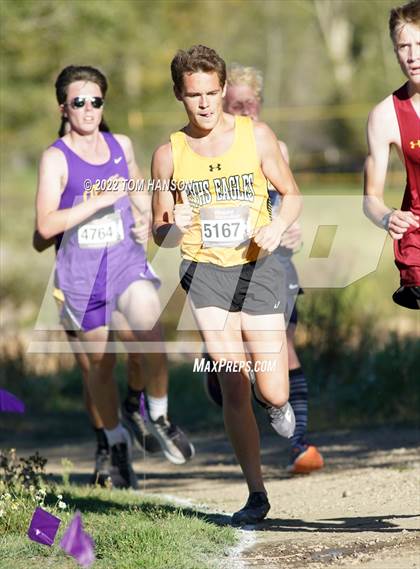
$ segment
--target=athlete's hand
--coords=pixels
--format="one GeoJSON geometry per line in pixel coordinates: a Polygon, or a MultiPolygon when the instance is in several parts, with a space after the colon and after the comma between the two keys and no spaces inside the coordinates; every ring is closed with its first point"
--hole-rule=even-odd
{"type": "Polygon", "coordinates": [[[106,189],[100,193],[98,197],[101,201],[101,205],[104,207],[110,206],[116,204],[114,203],[127,194],[127,180],[119,175],[114,175],[107,180],[106,189]]]}
{"type": "Polygon", "coordinates": [[[253,236],[254,242],[262,249],[272,253],[280,244],[283,232],[280,227],[276,218],[269,224],[258,229],[253,236]]]}
{"type": "Polygon", "coordinates": [[[302,233],[300,225],[298,221],[296,221],[284,232],[281,238],[280,242],[280,246],[290,249],[292,251],[298,250],[302,243],[302,233]]]}
{"type": "Polygon", "coordinates": [[[186,233],[189,228],[190,228],[192,224],[192,220],[193,212],[191,206],[187,203],[180,204],[176,204],[174,210],[174,220],[175,224],[182,233],[186,233]]]}
{"type": "Polygon", "coordinates": [[[135,241],[141,245],[145,245],[152,234],[152,226],[151,219],[150,215],[142,219],[140,215],[140,217],[136,224],[133,228],[131,232],[135,241]]]}
{"type": "Polygon", "coordinates": [[[388,232],[393,239],[397,240],[401,239],[409,227],[412,226],[419,228],[419,216],[414,215],[411,211],[393,210],[389,215],[387,221],[386,228],[388,232]]]}

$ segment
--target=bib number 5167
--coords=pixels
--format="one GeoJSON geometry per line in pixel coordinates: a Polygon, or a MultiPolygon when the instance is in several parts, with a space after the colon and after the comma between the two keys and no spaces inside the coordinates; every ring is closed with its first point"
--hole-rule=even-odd
{"type": "Polygon", "coordinates": [[[222,237],[225,239],[236,239],[239,235],[239,228],[241,224],[238,222],[226,222],[215,221],[211,222],[203,222],[203,232],[205,239],[212,240],[217,240],[222,237]]]}

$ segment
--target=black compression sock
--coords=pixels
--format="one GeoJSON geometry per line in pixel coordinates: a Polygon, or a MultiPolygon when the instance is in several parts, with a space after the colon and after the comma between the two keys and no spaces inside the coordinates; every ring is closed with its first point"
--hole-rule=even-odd
{"type": "Polygon", "coordinates": [[[109,447],[107,438],[105,432],[103,428],[95,428],[94,426],[94,430],[96,437],[97,443],[97,447],[99,451],[102,450],[109,451],[109,447]]]}
{"type": "Polygon", "coordinates": [[[142,390],[135,390],[130,387],[128,387],[128,392],[126,398],[124,402],[124,405],[127,410],[127,411],[132,412],[139,410],[140,400],[142,390]]]}

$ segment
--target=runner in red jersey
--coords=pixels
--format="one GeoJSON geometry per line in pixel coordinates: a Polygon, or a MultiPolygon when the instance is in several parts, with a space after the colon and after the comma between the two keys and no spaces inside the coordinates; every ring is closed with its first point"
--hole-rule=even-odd
{"type": "MultiPolygon", "coordinates": [[[[407,182],[401,209],[413,212],[416,216],[420,216],[420,118],[417,114],[409,95],[408,83],[393,93],[393,100],[401,137],[401,144],[407,175],[407,182]]],[[[395,261],[401,275],[401,286],[420,286],[420,229],[413,227],[408,229],[403,238],[394,242],[395,261]]]]}
{"type": "Polygon", "coordinates": [[[369,115],[368,124],[368,137],[369,153],[365,166],[365,212],[376,224],[385,228],[394,240],[395,263],[400,272],[400,288],[394,293],[393,298],[396,303],[407,308],[420,309],[420,112],[420,0],[415,0],[403,6],[391,10],[389,23],[390,33],[399,64],[408,81],[400,88],[376,106],[369,115]],[[401,208],[397,210],[388,208],[382,200],[391,144],[395,146],[406,169],[407,183],[401,208]]]}

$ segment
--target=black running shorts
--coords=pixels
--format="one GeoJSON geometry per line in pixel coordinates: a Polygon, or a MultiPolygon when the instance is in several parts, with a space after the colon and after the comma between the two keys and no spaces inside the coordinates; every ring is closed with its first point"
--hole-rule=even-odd
{"type": "Polygon", "coordinates": [[[292,324],[297,325],[298,319],[298,314],[296,306],[297,297],[299,294],[303,294],[303,290],[300,288],[298,276],[296,269],[291,259],[291,255],[283,255],[278,252],[282,249],[281,247],[272,254],[280,264],[285,275],[286,283],[286,295],[287,301],[285,313],[285,320],[287,325],[292,324]]]}
{"type": "Polygon", "coordinates": [[[200,308],[212,306],[221,308],[231,312],[243,311],[253,315],[262,315],[284,313],[286,306],[286,277],[281,265],[273,255],[269,255],[256,261],[231,267],[223,267],[210,263],[199,263],[188,260],[183,260],[180,267],[180,277],[182,287],[190,296],[195,307],[200,308]]]}

